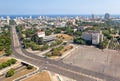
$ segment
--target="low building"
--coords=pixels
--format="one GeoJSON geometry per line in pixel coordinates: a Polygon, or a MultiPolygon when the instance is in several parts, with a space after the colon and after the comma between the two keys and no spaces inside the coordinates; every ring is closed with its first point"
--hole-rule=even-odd
{"type": "Polygon", "coordinates": [[[101,42],[103,41],[103,36],[102,31],[96,31],[90,30],[88,31],[83,33],[82,35],[82,39],[86,40],[87,41],[91,41],[93,43],[91,44],[97,45],[101,42]]]}
{"type": "Polygon", "coordinates": [[[45,32],[41,31],[39,31],[36,33],[39,38],[40,38],[39,41],[42,45],[44,42],[49,43],[57,39],[55,35],[45,36],[45,32]]]}
{"type": "Polygon", "coordinates": [[[83,31],[88,28],[92,28],[94,26],[80,26],[79,25],[78,30],[83,31]]]}
{"type": "Polygon", "coordinates": [[[53,41],[57,39],[55,35],[51,35],[50,36],[46,36],[42,39],[44,40],[42,41],[49,42],[53,41]]]}
{"type": "Polygon", "coordinates": [[[41,31],[39,31],[38,30],[37,35],[40,39],[41,37],[44,38],[45,36],[45,32],[41,31]]]}

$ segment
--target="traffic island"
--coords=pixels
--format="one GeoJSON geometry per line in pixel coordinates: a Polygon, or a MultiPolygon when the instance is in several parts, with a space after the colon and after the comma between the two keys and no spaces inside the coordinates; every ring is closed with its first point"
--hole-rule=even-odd
{"type": "Polygon", "coordinates": [[[61,46],[54,48],[49,52],[44,55],[50,59],[55,59],[53,60],[61,59],[65,57],[70,54],[70,51],[71,53],[74,49],[74,46],[73,45],[69,45],[65,46],[61,46]]]}

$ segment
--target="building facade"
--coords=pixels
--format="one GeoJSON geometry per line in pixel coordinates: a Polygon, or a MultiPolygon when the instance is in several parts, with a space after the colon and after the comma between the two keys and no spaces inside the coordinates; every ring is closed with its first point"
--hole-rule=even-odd
{"type": "Polygon", "coordinates": [[[110,19],[110,14],[108,13],[106,13],[104,17],[104,19],[110,19]]]}
{"type": "Polygon", "coordinates": [[[87,41],[91,41],[93,45],[97,45],[101,42],[103,41],[103,36],[102,31],[97,31],[89,30],[91,31],[84,32],[82,35],[82,39],[86,40],[87,41]]]}
{"type": "Polygon", "coordinates": [[[45,32],[41,31],[39,31],[38,30],[37,35],[40,39],[41,37],[44,38],[45,36],[45,32]]]}

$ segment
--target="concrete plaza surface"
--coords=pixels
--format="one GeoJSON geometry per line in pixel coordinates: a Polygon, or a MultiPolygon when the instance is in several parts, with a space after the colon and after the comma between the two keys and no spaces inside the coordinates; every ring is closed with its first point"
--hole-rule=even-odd
{"type": "Polygon", "coordinates": [[[103,49],[103,51],[97,48],[89,46],[79,46],[75,51],[71,53],[68,57],[63,60],[66,63],[70,63],[68,64],[74,65],[87,69],[98,72],[102,73],[118,78],[120,78],[120,56],[118,51],[105,49],[104,51],[103,49]]]}

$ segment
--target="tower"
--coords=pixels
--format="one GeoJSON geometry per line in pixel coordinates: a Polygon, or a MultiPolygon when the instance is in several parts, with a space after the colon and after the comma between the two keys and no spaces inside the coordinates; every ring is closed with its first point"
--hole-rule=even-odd
{"type": "Polygon", "coordinates": [[[104,19],[110,19],[110,14],[109,13],[105,13],[104,19]]]}
{"type": "Polygon", "coordinates": [[[7,17],[7,22],[8,26],[10,22],[10,17],[8,15],[7,17]]]}
{"type": "Polygon", "coordinates": [[[92,19],[95,19],[95,15],[93,13],[91,16],[92,19]]]}

